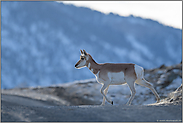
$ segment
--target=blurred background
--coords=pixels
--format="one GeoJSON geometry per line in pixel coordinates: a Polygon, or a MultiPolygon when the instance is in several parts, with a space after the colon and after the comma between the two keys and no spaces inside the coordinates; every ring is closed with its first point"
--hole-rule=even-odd
{"type": "Polygon", "coordinates": [[[171,8],[165,5],[170,1],[151,4],[138,3],[136,4],[128,2],[108,5],[105,6],[109,8],[101,9],[100,4],[104,6],[106,1],[98,3],[89,3],[73,1],[75,3],[67,2],[23,2],[1,1],[1,88],[5,89],[10,88],[24,87],[47,86],[55,84],[65,83],[80,80],[94,78],[94,75],[86,68],[78,70],[74,68],[75,63],[79,60],[80,53],[80,49],[84,49],[93,56],[94,59],[99,63],[109,62],[116,63],[124,63],[128,62],[138,64],[146,69],[150,69],[158,67],[162,65],[171,65],[179,63],[182,61],[182,10],[182,2],[178,1],[174,2],[179,6],[174,6],[174,3],[168,4],[173,7],[171,8]],[[171,20],[171,22],[163,21],[165,20],[171,20]],[[146,14],[138,14],[146,12],[146,14]]]}

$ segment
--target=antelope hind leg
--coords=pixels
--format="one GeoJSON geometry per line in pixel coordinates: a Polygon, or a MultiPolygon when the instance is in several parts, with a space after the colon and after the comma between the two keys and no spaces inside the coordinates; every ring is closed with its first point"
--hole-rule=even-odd
{"type": "Polygon", "coordinates": [[[158,94],[154,88],[151,83],[148,82],[143,78],[141,79],[136,80],[136,83],[142,86],[144,86],[150,89],[154,94],[157,100],[157,104],[158,103],[160,102],[160,98],[158,94]]]}
{"type": "Polygon", "coordinates": [[[136,92],[135,88],[135,84],[133,80],[128,80],[127,83],[131,91],[131,96],[129,100],[126,105],[131,105],[131,103],[135,96],[136,92]]]}

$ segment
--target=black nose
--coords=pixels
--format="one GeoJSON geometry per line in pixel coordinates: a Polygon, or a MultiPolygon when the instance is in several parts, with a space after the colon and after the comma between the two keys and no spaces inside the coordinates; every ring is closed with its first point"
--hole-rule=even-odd
{"type": "Polygon", "coordinates": [[[77,65],[78,64],[75,64],[75,68],[77,65]]]}

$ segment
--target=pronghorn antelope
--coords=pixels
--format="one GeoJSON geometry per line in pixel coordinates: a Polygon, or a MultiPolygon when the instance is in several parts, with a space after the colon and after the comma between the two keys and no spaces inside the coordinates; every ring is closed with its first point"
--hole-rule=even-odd
{"type": "Polygon", "coordinates": [[[109,100],[106,95],[109,87],[109,85],[118,85],[125,84],[127,83],[131,91],[131,96],[128,102],[127,101],[127,105],[130,105],[135,95],[136,91],[134,85],[135,87],[135,83],[139,84],[139,85],[147,87],[153,92],[156,97],[158,103],[160,101],[160,97],[159,96],[151,84],[144,79],[144,72],[143,68],[135,64],[129,63],[119,63],[117,64],[113,63],[109,63],[99,64],[94,61],[90,54],[86,53],[85,49],[84,51],[80,50],[81,52],[80,60],[75,64],[75,68],[77,68],[79,69],[83,67],[88,67],[91,71],[96,77],[97,82],[103,85],[100,91],[103,96],[103,101],[101,105],[105,105],[105,99],[110,103],[113,105],[113,101],[109,100]]]}

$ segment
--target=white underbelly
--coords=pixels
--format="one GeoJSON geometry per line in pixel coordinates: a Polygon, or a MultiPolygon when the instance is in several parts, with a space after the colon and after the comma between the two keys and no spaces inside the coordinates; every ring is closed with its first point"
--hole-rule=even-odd
{"type": "Polygon", "coordinates": [[[109,71],[108,76],[111,82],[111,84],[116,85],[121,84],[125,84],[126,83],[125,80],[124,73],[122,72],[110,72],[109,71]]]}

